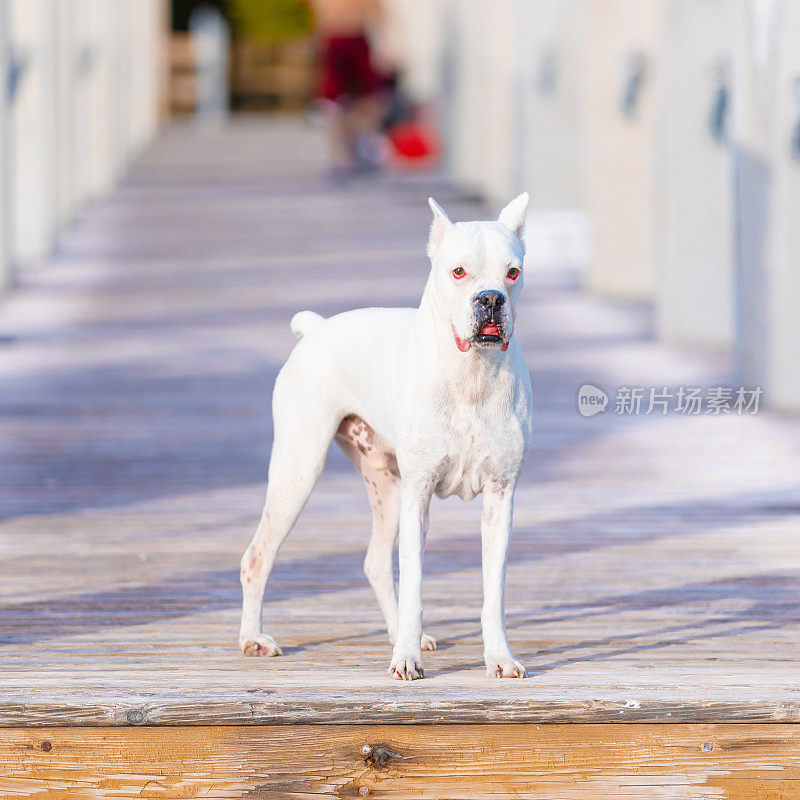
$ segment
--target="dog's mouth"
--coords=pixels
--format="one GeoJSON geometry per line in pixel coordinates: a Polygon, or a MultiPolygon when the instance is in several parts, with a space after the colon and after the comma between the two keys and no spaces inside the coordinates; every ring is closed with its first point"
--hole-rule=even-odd
{"type": "Polygon", "coordinates": [[[499,349],[504,352],[508,349],[510,343],[504,340],[502,329],[495,322],[490,320],[484,323],[474,336],[470,339],[460,339],[453,326],[453,335],[459,351],[466,352],[470,349],[473,343],[479,346],[483,346],[500,345],[499,349]]]}
{"type": "Polygon", "coordinates": [[[492,321],[483,324],[476,336],[476,341],[483,344],[502,342],[502,337],[500,329],[496,323],[492,321]]]}

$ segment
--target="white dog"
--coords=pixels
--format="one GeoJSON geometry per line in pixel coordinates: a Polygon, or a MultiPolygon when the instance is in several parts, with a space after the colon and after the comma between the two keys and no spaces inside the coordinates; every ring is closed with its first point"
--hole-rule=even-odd
{"type": "Polygon", "coordinates": [[[418,309],[362,308],[325,319],[309,310],[298,313],[291,321],[292,331],[301,338],[275,381],[273,405],[274,437],[264,511],[256,533],[241,561],[243,605],[239,645],[245,655],[281,655],[275,639],[260,630],[263,591],[280,545],[293,526],[322,471],[330,441],[335,439],[366,481],[373,513],[372,534],[363,566],[384,615],[394,650],[388,674],[398,679],[424,678],[421,651],[437,645],[422,629],[422,559],[432,494],[470,499],[484,492],[481,524],[484,596],[481,619],[488,676],[525,677],[525,667],[513,657],[506,636],[504,602],[506,565],[512,521],[514,490],[528,451],[532,424],[532,392],[528,369],[513,331],[516,301],[523,284],[521,235],[529,197],[523,193],[502,210],[497,221],[452,223],[434,199],[428,200],[434,215],[428,246],[432,268],[418,309]],[[394,586],[392,553],[399,529],[399,608],[394,586]]]}

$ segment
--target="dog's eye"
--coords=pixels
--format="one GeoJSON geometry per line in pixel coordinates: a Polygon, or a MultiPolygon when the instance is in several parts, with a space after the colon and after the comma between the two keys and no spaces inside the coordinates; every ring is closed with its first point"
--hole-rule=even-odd
{"type": "Polygon", "coordinates": [[[516,267],[511,267],[507,273],[507,278],[515,282],[519,277],[521,273],[520,269],[516,267]]]}
{"type": "Polygon", "coordinates": [[[466,271],[464,267],[458,266],[452,270],[452,274],[454,278],[458,280],[462,278],[466,275],[466,271]]]}

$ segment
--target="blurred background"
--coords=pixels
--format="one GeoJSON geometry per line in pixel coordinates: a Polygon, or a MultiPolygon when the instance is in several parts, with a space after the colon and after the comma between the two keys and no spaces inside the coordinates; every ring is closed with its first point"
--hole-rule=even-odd
{"type": "Polygon", "coordinates": [[[586,290],[609,298],[652,306],[655,336],[667,343],[729,354],[737,382],[764,387],[764,401],[779,409],[800,411],[800,22],[800,0],[315,0],[172,0],[0,0],[0,286],[8,292],[56,249],[62,232],[83,208],[107,194],[159,129],[181,120],[201,132],[225,124],[230,115],[291,115],[327,130],[327,151],[321,177],[336,184],[387,170],[445,177],[463,196],[499,205],[522,189],[532,193],[529,257],[533,266],[571,269],[586,290]]]}

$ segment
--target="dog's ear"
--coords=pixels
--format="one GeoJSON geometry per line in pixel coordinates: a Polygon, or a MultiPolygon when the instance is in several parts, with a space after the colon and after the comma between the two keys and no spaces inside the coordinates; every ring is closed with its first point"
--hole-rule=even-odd
{"type": "Polygon", "coordinates": [[[453,224],[439,204],[432,197],[428,197],[428,202],[434,216],[431,225],[427,249],[428,258],[433,259],[447,232],[452,228],[453,224]]]}
{"type": "Polygon", "coordinates": [[[514,232],[521,239],[524,231],[529,196],[526,191],[519,195],[503,208],[498,217],[498,222],[504,225],[514,232]]]}

